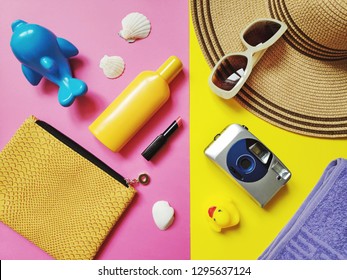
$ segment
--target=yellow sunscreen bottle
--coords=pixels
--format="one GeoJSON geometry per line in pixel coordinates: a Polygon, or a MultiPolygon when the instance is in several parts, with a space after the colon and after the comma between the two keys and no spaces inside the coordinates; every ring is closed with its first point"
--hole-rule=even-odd
{"type": "Polygon", "coordinates": [[[139,74],[128,86],[100,115],[89,127],[90,131],[94,134],[97,139],[114,152],[118,152],[162,106],[170,98],[170,91],[169,84],[177,75],[182,69],[182,62],[176,57],[171,55],[157,71],[145,71],[139,74]]]}

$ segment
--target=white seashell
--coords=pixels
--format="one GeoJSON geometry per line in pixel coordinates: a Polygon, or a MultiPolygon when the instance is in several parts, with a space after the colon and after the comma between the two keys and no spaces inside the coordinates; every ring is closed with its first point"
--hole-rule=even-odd
{"type": "Polygon", "coordinates": [[[117,56],[110,56],[104,55],[104,57],[100,60],[100,64],[99,65],[101,69],[103,69],[104,74],[109,78],[116,78],[118,77],[124,72],[125,66],[124,60],[121,57],[117,56]]]}
{"type": "Polygon", "coordinates": [[[153,205],[152,209],[152,213],[154,221],[157,226],[160,230],[165,230],[171,226],[174,220],[174,210],[169,204],[167,201],[161,200],[163,201],[158,201],[153,205]]]}
{"type": "Polygon", "coordinates": [[[151,24],[147,17],[140,13],[136,12],[128,14],[126,17],[123,18],[122,23],[122,28],[123,28],[119,33],[119,35],[127,41],[129,42],[133,42],[137,39],[141,39],[146,38],[149,34],[151,30],[151,24]]]}

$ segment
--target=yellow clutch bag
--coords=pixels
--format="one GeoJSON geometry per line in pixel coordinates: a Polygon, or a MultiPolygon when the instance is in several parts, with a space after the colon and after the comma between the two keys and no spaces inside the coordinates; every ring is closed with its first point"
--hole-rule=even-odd
{"type": "Polygon", "coordinates": [[[43,121],[38,120],[34,117],[30,117],[21,126],[0,154],[0,220],[45,251],[56,259],[93,259],[108,234],[132,200],[136,192],[134,188],[128,185],[125,179],[120,175],[76,143],[43,121]]]}

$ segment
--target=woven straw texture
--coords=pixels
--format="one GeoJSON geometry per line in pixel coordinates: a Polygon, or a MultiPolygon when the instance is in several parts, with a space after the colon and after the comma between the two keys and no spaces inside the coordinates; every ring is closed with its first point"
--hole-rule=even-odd
{"type": "Polygon", "coordinates": [[[92,259],[110,231],[133,198],[135,191],[131,186],[127,188],[86,159],[75,152],[35,123],[36,119],[32,117],[26,120],[0,154],[0,220],[38,246],[56,259],[92,259]]]}
{"type": "Polygon", "coordinates": [[[223,55],[229,53],[241,51],[245,49],[240,40],[240,31],[250,23],[259,18],[275,18],[287,23],[288,29],[281,39],[270,47],[253,70],[247,82],[235,98],[247,109],[267,121],[278,126],[294,132],[306,135],[328,138],[336,138],[347,137],[347,0],[309,0],[305,1],[285,0],[212,0],[191,0],[191,8],[194,27],[200,46],[211,69],[223,55]]]}

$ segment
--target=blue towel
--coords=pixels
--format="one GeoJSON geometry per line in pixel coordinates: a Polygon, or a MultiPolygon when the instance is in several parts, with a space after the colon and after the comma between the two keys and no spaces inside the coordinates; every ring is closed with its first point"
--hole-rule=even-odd
{"type": "Polygon", "coordinates": [[[342,259],[347,260],[347,160],[343,159],[337,159],[329,164],[318,183],[294,216],[259,258],[260,259],[279,259],[302,260],[306,259],[315,260],[329,259],[331,260],[342,259]]]}

